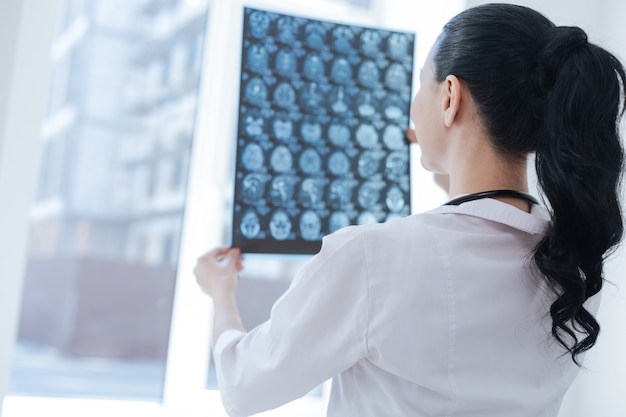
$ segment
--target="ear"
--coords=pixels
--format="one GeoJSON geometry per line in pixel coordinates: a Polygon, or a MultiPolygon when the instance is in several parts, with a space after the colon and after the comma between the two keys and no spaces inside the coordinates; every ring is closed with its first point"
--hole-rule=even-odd
{"type": "Polygon", "coordinates": [[[455,75],[448,75],[444,81],[445,96],[443,109],[444,125],[447,127],[451,127],[457,118],[461,105],[462,93],[461,82],[455,75]]]}

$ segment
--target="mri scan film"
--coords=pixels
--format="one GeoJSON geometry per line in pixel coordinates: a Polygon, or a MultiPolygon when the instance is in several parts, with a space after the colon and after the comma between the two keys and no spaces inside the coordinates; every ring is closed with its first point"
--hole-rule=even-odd
{"type": "Polygon", "coordinates": [[[415,34],[354,26],[245,8],[244,17],[234,198],[231,243],[248,253],[313,254],[320,250],[322,237],[350,225],[380,223],[410,214],[409,148],[403,133],[408,126],[415,34]]]}

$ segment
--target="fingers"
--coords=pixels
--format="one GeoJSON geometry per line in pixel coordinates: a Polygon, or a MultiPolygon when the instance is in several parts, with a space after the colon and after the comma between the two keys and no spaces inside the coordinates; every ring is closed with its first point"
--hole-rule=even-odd
{"type": "Polygon", "coordinates": [[[225,256],[231,248],[227,246],[223,246],[214,249],[200,256],[199,260],[206,259],[216,259],[216,258],[225,256]]]}
{"type": "Polygon", "coordinates": [[[241,255],[241,252],[239,248],[231,248],[224,254],[224,258],[228,258],[229,261],[235,264],[241,255]]]}
{"type": "Polygon", "coordinates": [[[234,264],[238,272],[239,272],[244,269],[243,268],[243,259],[240,248],[233,248],[227,255],[231,258],[230,259],[234,264]]]}
{"type": "Polygon", "coordinates": [[[235,266],[239,272],[243,269],[242,255],[240,248],[232,248],[227,246],[223,246],[214,249],[208,252],[203,255],[198,259],[198,263],[200,263],[209,261],[213,263],[218,263],[223,265],[221,266],[226,266],[227,264],[231,264],[235,266]]]}
{"type": "Polygon", "coordinates": [[[410,128],[407,128],[405,131],[406,138],[409,143],[418,143],[417,138],[415,130],[410,128]]]}

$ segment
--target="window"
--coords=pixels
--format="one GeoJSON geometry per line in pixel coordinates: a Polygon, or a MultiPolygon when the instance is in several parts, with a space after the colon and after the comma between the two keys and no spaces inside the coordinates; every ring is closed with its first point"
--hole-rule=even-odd
{"type": "Polygon", "coordinates": [[[160,125],[182,117],[192,123],[201,67],[193,67],[185,74],[188,87],[184,92],[176,90],[190,61],[199,61],[200,48],[187,48],[203,39],[208,3],[145,1],[111,2],[107,0],[92,1],[87,8],[83,0],[62,0],[59,32],[54,42],[55,55],[42,148],[38,192],[32,209],[31,248],[27,265],[18,338],[9,389],[14,394],[69,397],[122,398],[161,401],[162,396],[186,182],[191,140],[175,131],[162,130],[160,125]],[[149,23],[156,20],[176,23],[165,36],[156,37],[149,23]],[[120,103],[128,103],[129,90],[142,105],[120,112],[120,103]],[[147,78],[146,95],[136,98],[143,88],[133,88],[142,77],[147,78]],[[78,18],[89,21],[84,31],[75,31],[78,18]],[[174,185],[182,197],[173,200],[166,198],[174,185]],[[73,117],[65,116],[71,104],[73,117]],[[136,20],[148,23],[137,28],[136,20]],[[177,152],[164,152],[169,146],[177,152]]]}
{"type": "Polygon", "coordinates": [[[71,54],[68,54],[60,59],[53,67],[52,79],[49,98],[48,109],[48,113],[51,115],[55,113],[67,104],[71,70],[71,54]]]}
{"type": "MultiPolygon", "coordinates": [[[[228,37],[237,34],[243,0],[61,0],[60,28],[54,40],[50,105],[43,125],[39,191],[31,209],[30,242],[18,338],[3,416],[46,415],[72,417],[100,410],[113,410],[107,415],[183,415],[181,408],[204,410],[212,416],[223,416],[209,361],[210,303],[199,290],[190,272],[200,251],[224,242],[228,227],[225,203],[232,188],[231,155],[235,109],[239,46],[228,37]],[[203,65],[203,51],[209,51],[208,62],[218,57],[220,65],[203,65]],[[162,403],[163,407],[146,407],[143,401],[117,403],[126,399],[162,403]],[[198,95],[201,70],[203,78],[202,89],[198,95]],[[32,397],[60,397],[59,401],[32,397]],[[188,169],[194,170],[188,184],[188,169]]],[[[240,292],[246,326],[251,327],[268,317],[271,304],[286,288],[302,260],[249,258],[246,262],[247,275],[240,292]]],[[[333,10],[342,11],[341,19],[384,26],[397,24],[370,13],[376,2],[356,0],[295,0],[288,2],[265,0],[263,6],[291,13],[331,18],[333,10]]],[[[267,415],[323,415],[325,389],[319,389],[306,398],[267,415]]],[[[392,0],[386,6],[407,9],[407,2],[392,0]]],[[[415,181],[421,192],[428,184],[415,181]]],[[[429,200],[420,192],[420,201],[429,200]]]]}
{"type": "Polygon", "coordinates": [[[58,27],[59,32],[63,32],[65,30],[85,11],[85,0],[67,0],[62,3],[60,9],[58,27]]]}
{"type": "Polygon", "coordinates": [[[37,201],[44,201],[51,198],[60,196],[63,190],[65,179],[67,152],[67,138],[62,132],[61,134],[49,139],[42,144],[40,167],[40,175],[36,197],[37,201]]]}

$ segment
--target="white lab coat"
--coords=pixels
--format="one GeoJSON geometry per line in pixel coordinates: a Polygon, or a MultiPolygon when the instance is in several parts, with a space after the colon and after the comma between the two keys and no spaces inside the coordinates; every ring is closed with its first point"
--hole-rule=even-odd
{"type": "MultiPolygon", "coordinates": [[[[493,199],[485,199],[446,207],[377,225],[349,227],[325,238],[320,252],[300,270],[287,292],[275,303],[269,320],[249,332],[227,331],[218,339],[214,353],[220,390],[226,410],[233,416],[245,416],[270,409],[300,397],[325,380],[334,376],[327,416],[404,416],[507,417],[556,416],[563,396],[579,369],[550,336],[549,306],[554,298],[537,276],[529,256],[550,222],[547,210],[535,204],[530,214],[493,199]]],[[[587,307],[596,312],[597,299],[587,307]]]]}

